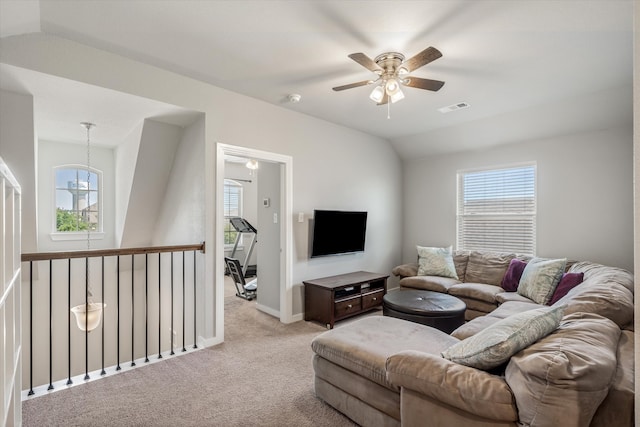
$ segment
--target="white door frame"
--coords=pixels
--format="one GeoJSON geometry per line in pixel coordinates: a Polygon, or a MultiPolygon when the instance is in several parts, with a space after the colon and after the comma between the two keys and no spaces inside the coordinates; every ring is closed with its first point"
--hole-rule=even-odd
{"type": "Polygon", "coordinates": [[[281,221],[282,227],[281,236],[280,279],[281,277],[279,318],[282,323],[293,323],[292,302],[292,224],[293,220],[292,203],[292,156],[283,155],[244,147],[216,143],[216,204],[215,216],[216,220],[215,245],[215,287],[216,337],[224,337],[224,262],[222,254],[224,254],[224,243],[222,237],[224,233],[224,216],[220,213],[224,212],[224,183],[225,155],[229,155],[279,163],[284,165],[284,191],[281,197],[281,221]]]}

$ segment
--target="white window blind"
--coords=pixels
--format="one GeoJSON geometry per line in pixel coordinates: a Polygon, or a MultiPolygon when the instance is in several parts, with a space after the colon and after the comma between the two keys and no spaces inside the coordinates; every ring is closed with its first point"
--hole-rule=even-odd
{"type": "Polygon", "coordinates": [[[242,217],[242,185],[236,181],[225,179],[224,182],[224,214],[225,218],[224,227],[224,242],[226,246],[233,245],[237,236],[237,233],[231,224],[229,220],[230,217],[242,217]]]}
{"type": "Polygon", "coordinates": [[[457,248],[463,250],[480,250],[535,255],[536,247],[536,165],[530,164],[522,166],[462,172],[458,174],[457,248]]]}

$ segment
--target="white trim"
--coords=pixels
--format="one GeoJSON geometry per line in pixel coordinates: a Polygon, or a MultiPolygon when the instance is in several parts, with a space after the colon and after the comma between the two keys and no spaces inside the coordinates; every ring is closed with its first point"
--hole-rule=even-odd
{"type": "Polygon", "coordinates": [[[277,318],[280,318],[280,311],[274,309],[258,303],[256,303],[256,307],[258,310],[277,318]]]}
{"type": "MultiPolygon", "coordinates": [[[[87,232],[55,232],[50,234],[51,240],[56,241],[87,241],[87,232]]],[[[89,238],[91,240],[102,240],[105,236],[105,232],[91,232],[89,238]]]]}
{"type": "Polygon", "coordinates": [[[216,201],[215,205],[216,221],[216,227],[214,235],[215,257],[215,289],[216,337],[223,337],[224,325],[224,267],[223,257],[217,255],[224,253],[224,243],[222,238],[223,230],[223,219],[220,213],[223,212],[224,156],[229,155],[273,162],[282,164],[284,171],[282,182],[281,213],[282,222],[281,249],[281,277],[279,318],[282,323],[293,323],[292,256],[293,240],[292,225],[293,219],[292,202],[293,190],[292,186],[293,180],[292,164],[294,159],[290,156],[243,147],[217,143],[216,148],[216,201]]]}

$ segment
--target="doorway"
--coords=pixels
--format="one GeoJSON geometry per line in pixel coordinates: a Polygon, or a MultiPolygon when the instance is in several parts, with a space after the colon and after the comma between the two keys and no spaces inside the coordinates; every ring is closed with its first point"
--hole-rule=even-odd
{"type": "MultiPolygon", "coordinates": [[[[258,309],[279,318],[282,323],[289,323],[293,322],[292,305],[292,175],[292,160],[290,156],[242,147],[217,143],[215,199],[216,211],[215,268],[215,280],[216,336],[224,337],[224,261],[223,257],[224,251],[224,199],[225,157],[230,156],[245,158],[267,163],[279,171],[280,189],[278,196],[273,198],[277,204],[277,216],[273,215],[273,223],[278,225],[280,248],[274,252],[279,255],[275,261],[279,279],[276,285],[279,303],[276,310],[272,307],[257,305],[258,309]]],[[[271,198],[267,201],[259,200],[259,206],[266,202],[271,208],[271,198]]],[[[258,284],[260,293],[260,281],[258,284]]]]}

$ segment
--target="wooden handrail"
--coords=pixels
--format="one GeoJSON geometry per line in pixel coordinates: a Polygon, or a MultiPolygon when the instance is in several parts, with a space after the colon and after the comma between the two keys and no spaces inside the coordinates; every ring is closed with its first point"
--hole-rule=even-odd
{"type": "Polygon", "coordinates": [[[173,252],[200,250],[203,254],[205,251],[205,241],[199,244],[185,245],[163,246],[134,248],[104,249],[78,251],[58,252],[25,253],[21,254],[21,262],[77,258],[98,257],[152,253],[173,252]]]}

